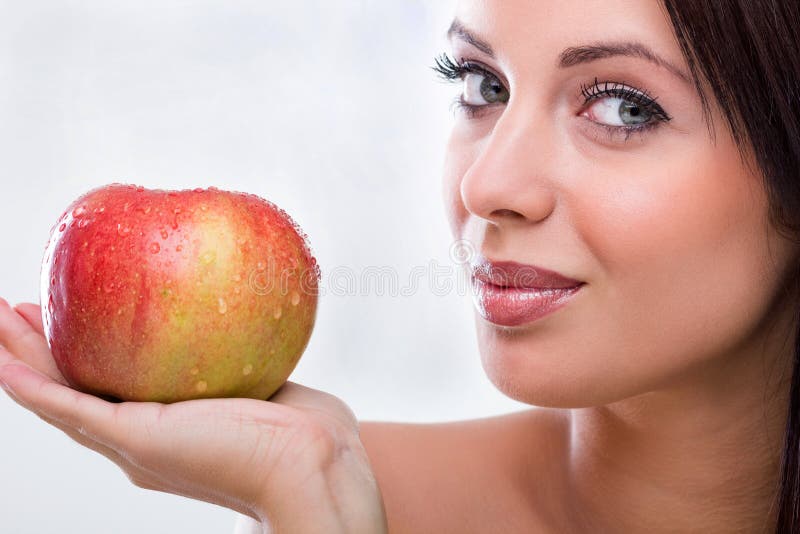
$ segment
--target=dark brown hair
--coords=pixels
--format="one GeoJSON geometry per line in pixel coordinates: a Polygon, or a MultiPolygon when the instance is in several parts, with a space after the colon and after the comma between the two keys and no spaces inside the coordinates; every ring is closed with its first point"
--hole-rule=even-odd
{"type": "MultiPolygon", "coordinates": [[[[796,242],[800,242],[800,0],[662,0],[702,99],[704,110],[709,119],[709,97],[702,88],[707,84],[720,108],[745,160],[755,164],[763,177],[770,204],[770,219],[781,233],[796,242]]],[[[794,332],[794,356],[779,485],[776,489],[777,534],[800,533],[800,332],[794,332]]],[[[800,302],[796,302],[796,314],[800,319],[800,302]]],[[[791,284],[799,282],[796,275],[791,284]]]]}

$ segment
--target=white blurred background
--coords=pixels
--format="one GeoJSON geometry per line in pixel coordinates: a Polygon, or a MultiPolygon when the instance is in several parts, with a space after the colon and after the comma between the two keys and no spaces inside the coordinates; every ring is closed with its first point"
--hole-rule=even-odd
{"type": "MultiPolygon", "coordinates": [[[[402,288],[414,270],[434,264],[455,269],[449,254],[451,240],[441,204],[440,173],[452,114],[448,105],[459,89],[439,82],[431,68],[434,55],[447,49],[444,34],[453,15],[454,0],[274,0],[0,1],[0,295],[11,302],[38,301],[39,265],[52,223],[72,200],[92,187],[120,180],[156,188],[216,187],[259,194],[287,210],[307,233],[323,272],[323,289],[332,271],[394,270],[402,288]]],[[[361,419],[429,422],[481,417],[524,408],[496,391],[481,371],[469,298],[454,291],[436,291],[423,280],[411,295],[362,287],[354,294],[324,293],[311,343],[290,379],[341,396],[361,419]]],[[[231,533],[235,512],[213,505],[134,487],[109,460],[73,442],[0,393],[0,534],[80,533],[85,534],[231,533]]]]}

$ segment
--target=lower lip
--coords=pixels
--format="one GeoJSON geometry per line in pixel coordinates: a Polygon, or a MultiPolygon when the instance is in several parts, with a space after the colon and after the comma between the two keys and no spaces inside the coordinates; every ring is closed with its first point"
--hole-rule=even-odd
{"type": "Polygon", "coordinates": [[[485,320],[501,326],[518,326],[535,321],[555,311],[568,303],[584,284],[570,288],[556,289],[546,289],[507,287],[502,287],[473,278],[473,285],[474,289],[473,298],[478,311],[485,320]]]}

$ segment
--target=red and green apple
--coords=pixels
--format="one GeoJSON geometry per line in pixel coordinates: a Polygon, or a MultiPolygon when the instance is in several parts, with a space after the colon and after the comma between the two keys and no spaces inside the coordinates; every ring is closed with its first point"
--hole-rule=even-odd
{"type": "Polygon", "coordinates": [[[44,331],[58,368],[69,383],[82,391],[123,400],[170,402],[207,397],[231,397],[268,398],[286,381],[309,342],[316,315],[319,273],[305,235],[283,210],[256,195],[224,191],[213,188],[175,191],[151,190],[131,185],[113,184],[93,189],[73,202],[54,225],[43,262],[41,296],[44,331]]]}

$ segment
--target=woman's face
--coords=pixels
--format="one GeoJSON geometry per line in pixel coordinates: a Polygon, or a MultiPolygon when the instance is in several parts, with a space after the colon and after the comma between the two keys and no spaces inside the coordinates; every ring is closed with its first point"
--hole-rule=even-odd
{"type": "Polygon", "coordinates": [[[775,311],[781,282],[796,251],[768,225],[768,202],[760,178],[745,165],[715,104],[710,102],[716,138],[712,135],[667,15],[657,1],[627,0],[462,0],[455,13],[461,29],[452,32],[450,55],[457,64],[470,63],[475,70],[457,81],[464,102],[474,106],[472,114],[459,108],[448,144],[444,174],[445,200],[454,237],[466,240],[485,258],[540,266],[585,283],[562,307],[536,320],[510,326],[477,298],[476,310],[479,342],[484,368],[497,387],[512,397],[535,405],[573,407],[603,404],[662,387],[728,362],[760,334],[765,318],[775,311]],[[473,38],[488,43],[493,54],[473,38]]]}

